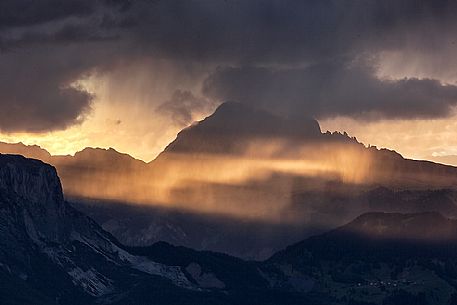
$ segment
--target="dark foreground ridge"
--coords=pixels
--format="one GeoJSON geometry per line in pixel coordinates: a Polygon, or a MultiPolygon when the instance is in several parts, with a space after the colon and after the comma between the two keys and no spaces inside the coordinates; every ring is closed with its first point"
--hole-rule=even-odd
{"type": "Polygon", "coordinates": [[[94,302],[107,304],[254,304],[276,304],[290,298],[290,303],[300,302],[304,297],[270,289],[267,281],[256,268],[256,263],[250,263],[225,255],[208,252],[199,252],[184,248],[176,248],[167,244],[157,244],[149,248],[128,248],[121,245],[118,241],[89,218],[78,212],[64,201],[59,179],[54,168],[40,161],[17,156],[0,154],[0,304],[90,304],[94,302]]]}
{"type": "Polygon", "coordinates": [[[43,162],[18,156],[0,155],[0,304],[226,304],[384,304],[451,304],[456,297],[457,277],[457,222],[434,212],[408,214],[392,213],[366,213],[346,225],[327,233],[309,238],[282,251],[263,262],[246,261],[224,254],[206,251],[198,251],[161,242],[148,247],[125,247],[88,217],[75,210],[64,200],[56,170],[43,162]]]}

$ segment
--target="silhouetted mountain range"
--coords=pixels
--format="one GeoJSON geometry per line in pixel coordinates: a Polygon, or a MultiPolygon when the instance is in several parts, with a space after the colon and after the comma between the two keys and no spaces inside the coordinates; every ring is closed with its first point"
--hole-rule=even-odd
{"type": "Polygon", "coordinates": [[[318,123],[311,119],[285,118],[236,103],[224,103],[211,116],[181,131],[173,142],[153,161],[146,163],[111,149],[87,148],[73,156],[52,156],[40,147],[17,144],[0,144],[0,152],[17,153],[42,160],[55,166],[62,180],[65,196],[76,208],[85,212],[124,243],[133,246],[146,246],[160,240],[204,250],[219,251],[247,258],[265,258],[285,246],[307,236],[339,226],[366,212],[391,212],[410,213],[436,211],[448,217],[455,217],[457,198],[454,188],[457,183],[457,168],[426,161],[417,161],[405,159],[394,151],[365,146],[346,134],[336,133],[321,133],[318,123]]]}
{"type": "MultiPolygon", "coordinates": [[[[354,138],[349,137],[346,133],[331,132],[321,133],[318,122],[312,119],[283,118],[262,110],[253,109],[239,103],[229,102],[221,105],[211,116],[181,131],[173,142],[169,144],[156,160],[152,161],[149,165],[156,166],[163,159],[171,158],[175,155],[184,155],[199,159],[215,154],[230,155],[246,155],[250,158],[285,159],[321,161],[327,164],[332,163],[335,167],[352,166],[351,174],[355,176],[365,173],[357,183],[372,185],[380,184],[397,188],[443,188],[457,185],[457,168],[434,163],[429,161],[419,161],[406,159],[394,151],[383,149],[378,149],[372,146],[367,148],[354,138]]],[[[326,168],[327,172],[335,169],[326,168]]]]}
{"type": "MultiPolygon", "coordinates": [[[[374,147],[366,148],[354,138],[350,138],[347,134],[333,133],[321,133],[318,122],[312,119],[288,119],[261,110],[253,109],[235,102],[223,103],[211,116],[181,131],[173,142],[169,144],[159,156],[148,164],[113,149],[86,148],[72,156],[52,156],[45,150],[35,145],[0,143],[0,153],[19,154],[53,164],[59,172],[67,195],[76,196],[87,196],[80,188],[73,185],[82,183],[71,176],[78,174],[88,178],[93,176],[106,178],[99,182],[108,184],[114,179],[120,179],[124,176],[138,176],[147,174],[155,178],[154,167],[158,167],[162,170],[164,165],[162,161],[176,155],[198,158],[213,155],[246,155],[250,157],[287,158],[303,159],[309,157],[312,162],[318,159],[331,160],[339,157],[334,154],[336,150],[346,150],[356,154],[359,163],[349,164],[357,171],[369,171],[370,175],[364,179],[363,184],[382,184],[387,186],[441,188],[457,185],[457,168],[426,161],[417,161],[405,159],[396,152],[384,149],[379,150],[374,147]],[[368,156],[373,160],[368,165],[362,159],[368,156]],[[255,152],[247,151],[247,147],[254,144],[255,152]],[[270,144],[277,144],[275,149],[266,146],[270,144]],[[312,154],[307,156],[303,152],[312,154]],[[267,155],[265,149],[269,150],[267,155]]],[[[91,194],[90,198],[107,199],[101,195],[91,194]]],[[[104,190],[106,185],[99,185],[99,189],[104,190]]],[[[354,160],[342,160],[347,163],[354,160]]],[[[110,196],[114,199],[126,199],[110,196]]]]}

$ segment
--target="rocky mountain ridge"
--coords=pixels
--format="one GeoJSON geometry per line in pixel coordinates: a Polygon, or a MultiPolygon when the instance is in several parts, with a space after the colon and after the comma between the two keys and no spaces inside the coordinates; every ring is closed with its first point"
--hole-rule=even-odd
{"type": "MultiPolygon", "coordinates": [[[[0,304],[20,304],[22,299],[34,299],[33,304],[90,304],[94,302],[101,304],[125,304],[130,301],[139,304],[149,304],[153,298],[156,304],[182,304],[182,299],[188,299],[188,304],[198,304],[207,299],[216,299],[218,304],[235,304],[241,290],[256,294],[260,291],[270,291],[267,284],[251,264],[226,256],[209,253],[204,255],[194,251],[191,258],[184,263],[173,261],[160,261],[147,249],[125,247],[92,220],[70,206],[64,199],[60,183],[55,168],[40,161],[13,155],[0,155],[0,288],[15,282],[8,294],[0,294],[0,304]],[[248,274],[257,284],[241,289],[232,278],[226,276],[220,266],[232,262],[232,270],[250,268],[248,274]],[[208,263],[218,257],[220,262],[216,265],[208,263]]],[[[175,256],[180,262],[190,255],[176,251],[175,256]]]]}

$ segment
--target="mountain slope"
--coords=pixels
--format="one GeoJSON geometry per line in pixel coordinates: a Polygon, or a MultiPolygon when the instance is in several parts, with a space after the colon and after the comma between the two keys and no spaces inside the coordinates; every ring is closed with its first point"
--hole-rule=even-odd
{"type": "Polygon", "coordinates": [[[35,304],[124,304],[128,303],[139,304],[201,304],[207,302],[214,304],[252,304],[252,300],[244,297],[251,295],[260,304],[277,304],[278,300],[290,299],[292,303],[304,301],[304,296],[296,296],[269,288],[268,283],[257,270],[256,264],[216,253],[205,253],[159,244],[149,248],[129,248],[122,245],[93,221],[74,209],[64,200],[59,179],[54,168],[39,161],[17,156],[0,154],[0,282],[2,289],[0,304],[22,304],[31,300],[35,304]],[[239,284],[239,280],[245,280],[244,285],[239,284]]]}
{"type": "Polygon", "coordinates": [[[306,239],[277,253],[266,262],[266,270],[277,270],[277,276],[271,280],[278,286],[294,289],[294,283],[303,279],[314,280],[314,292],[323,294],[334,303],[375,304],[447,304],[456,295],[457,283],[457,221],[448,219],[435,212],[413,214],[383,213],[369,213],[362,215],[346,225],[326,233],[306,239]]]}
{"type": "MultiPolygon", "coordinates": [[[[311,237],[279,252],[264,262],[245,261],[223,254],[205,251],[197,251],[160,242],[149,247],[125,247],[90,219],[74,209],[64,201],[60,183],[54,168],[39,161],[11,155],[0,155],[0,270],[1,304],[127,304],[323,304],[450,304],[457,295],[457,220],[451,220],[435,212],[409,214],[391,213],[366,213],[347,224],[329,232],[311,237]]],[[[380,189],[375,192],[377,196],[387,191],[380,189]]]]}
{"type": "Polygon", "coordinates": [[[93,221],[75,210],[64,201],[59,179],[54,168],[39,161],[11,155],[0,155],[0,187],[1,191],[0,210],[1,225],[0,230],[0,257],[2,271],[17,275],[32,287],[48,293],[56,298],[74,299],[77,304],[81,298],[97,297],[115,292],[120,287],[128,286],[129,279],[120,273],[123,268],[130,268],[132,273],[157,275],[170,280],[175,284],[186,288],[193,286],[177,268],[165,266],[125,252],[111,235],[103,230],[93,221]],[[75,292],[79,297],[74,298],[75,292]]]}

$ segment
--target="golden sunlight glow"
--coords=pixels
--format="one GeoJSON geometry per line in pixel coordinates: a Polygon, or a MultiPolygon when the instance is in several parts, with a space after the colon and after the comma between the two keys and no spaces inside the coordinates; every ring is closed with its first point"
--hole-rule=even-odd
{"type": "Polygon", "coordinates": [[[370,181],[369,173],[371,166],[370,152],[359,145],[349,148],[340,149],[338,144],[314,145],[299,145],[293,154],[279,158],[274,156],[276,151],[282,150],[284,143],[278,140],[265,142],[253,141],[243,154],[237,156],[200,154],[196,155],[180,154],[167,154],[166,158],[159,159],[146,170],[129,168],[110,172],[80,172],[61,175],[66,194],[96,199],[103,198],[139,204],[150,204],[208,213],[223,214],[243,218],[253,218],[271,221],[294,221],[294,215],[283,215],[291,201],[291,195],[308,187],[316,187],[327,181],[340,181],[349,184],[364,184],[370,181]],[[260,152],[254,150],[259,145],[266,148],[260,152]]]}
{"type": "MultiPolygon", "coordinates": [[[[86,114],[83,122],[79,125],[72,126],[65,130],[45,133],[0,133],[0,141],[11,143],[21,142],[28,145],[38,145],[47,150],[53,155],[71,155],[87,147],[114,148],[119,151],[127,153],[136,158],[148,161],[153,159],[175,138],[177,133],[185,126],[176,125],[171,119],[156,112],[155,107],[167,99],[169,92],[161,87],[167,87],[150,75],[144,76],[141,68],[134,66],[130,72],[136,77],[130,79],[126,79],[116,74],[95,74],[76,83],[95,96],[90,113],[86,114]],[[151,88],[151,82],[157,86],[151,88]]],[[[192,113],[195,120],[199,120],[210,114],[215,109],[210,108],[206,113],[192,113]]],[[[156,78],[164,77],[163,73],[157,73],[156,78]]]]}
{"type": "Polygon", "coordinates": [[[392,149],[400,153],[405,157],[414,159],[433,160],[440,156],[457,155],[457,139],[456,135],[457,127],[457,114],[448,118],[431,120],[386,120],[374,122],[367,122],[344,118],[338,118],[320,121],[322,131],[345,131],[367,145],[373,145],[383,148],[392,149]]]}
{"type": "MultiPolygon", "coordinates": [[[[145,110],[140,107],[126,107],[121,104],[113,105],[103,100],[107,96],[97,99],[94,103],[92,112],[82,124],[71,127],[65,130],[39,134],[16,133],[10,134],[0,134],[0,141],[11,143],[23,142],[28,145],[38,145],[47,150],[53,155],[61,155],[72,154],[87,147],[98,147],[107,148],[112,147],[119,151],[128,153],[137,158],[148,161],[154,158],[175,138],[179,128],[160,116],[148,114],[156,118],[153,120],[137,118],[148,116],[145,110]]],[[[425,120],[387,120],[375,122],[367,122],[346,118],[337,118],[320,121],[321,129],[325,131],[346,131],[352,136],[356,136],[358,140],[367,145],[374,145],[395,150],[407,158],[434,160],[440,161],[438,157],[453,155],[457,155],[457,138],[455,134],[457,127],[457,114],[447,119],[425,120]]],[[[201,113],[200,118],[206,117],[207,113],[201,113]]]]}
{"type": "MultiPolygon", "coordinates": [[[[22,133],[0,133],[0,141],[11,143],[23,142],[28,145],[36,144],[47,150],[53,155],[73,154],[87,147],[114,148],[119,151],[127,153],[146,162],[154,159],[175,137],[184,126],[177,124],[171,118],[157,112],[155,108],[168,99],[177,82],[184,88],[195,88],[195,84],[202,81],[193,76],[202,73],[195,73],[184,77],[165,62],[130,64],[106,73],[95,73],[76,83],[96,96],[91,111],[85,115],[83,122],[65,130],[38,134],[22,133]],[[127,79],[125,75],[135,75],[127,79]]],[[[457,165],[457,158],[445,156],[457,155],[457,138],[455,134],[457,127],[457,113],[448,118],[432,120],[386,120],[370,122],[340,117],[319,121],[322,131],[345,131],[364,143],[395,150],[408,158],[433,160],[457,165]]],[[[382,70],[379,71],[381,77],[400,77],[406,73],[419,77],[425,72],[401,69],[402,73],[388,62],[400,61],[397,54],[381,54],[382,70]]],[[[191,113],[194,120],[199,120],[209,115],[215,108],[210,108],[191,113]]]]}
{"type": "MultiPolygon", "coordinates": [[[[112,147],[119,151],[127,153],[137,158],[148,161],[156,157],[176,136],[180,128],[172,124],[165,118],[152,114],[137,106],[131,107],[105,102],[103,98],[110,98],[105,96],[97,99],[94,103],[92,112],[82,124],[60,131],[38,134],[17,133],[9,134],[0,134],[0,141],[11,143],[23,142],[28,145],[38,145],[47,150],[53,155],[61,155],[72,154],[87,147],[98,147],[107,148],[112,147]],[[148,116],[154,117],[154,120],[144,118],[148,116]]],[[[406,157],[415,159],[440,160],[436,157],[452,155],[457,155],[457,138],[455,134],[457,127],[457,114],[447,119],[425,120],[387,120],[375,122],[367,122],[346,118],[338,118],[323,120],[319,122],[323,131],[345,131],[367,145],[374,145],[395,150],[406,157]]],[[[201,113],[200,119],[208,115],[208,113],[201,113]]]]}

